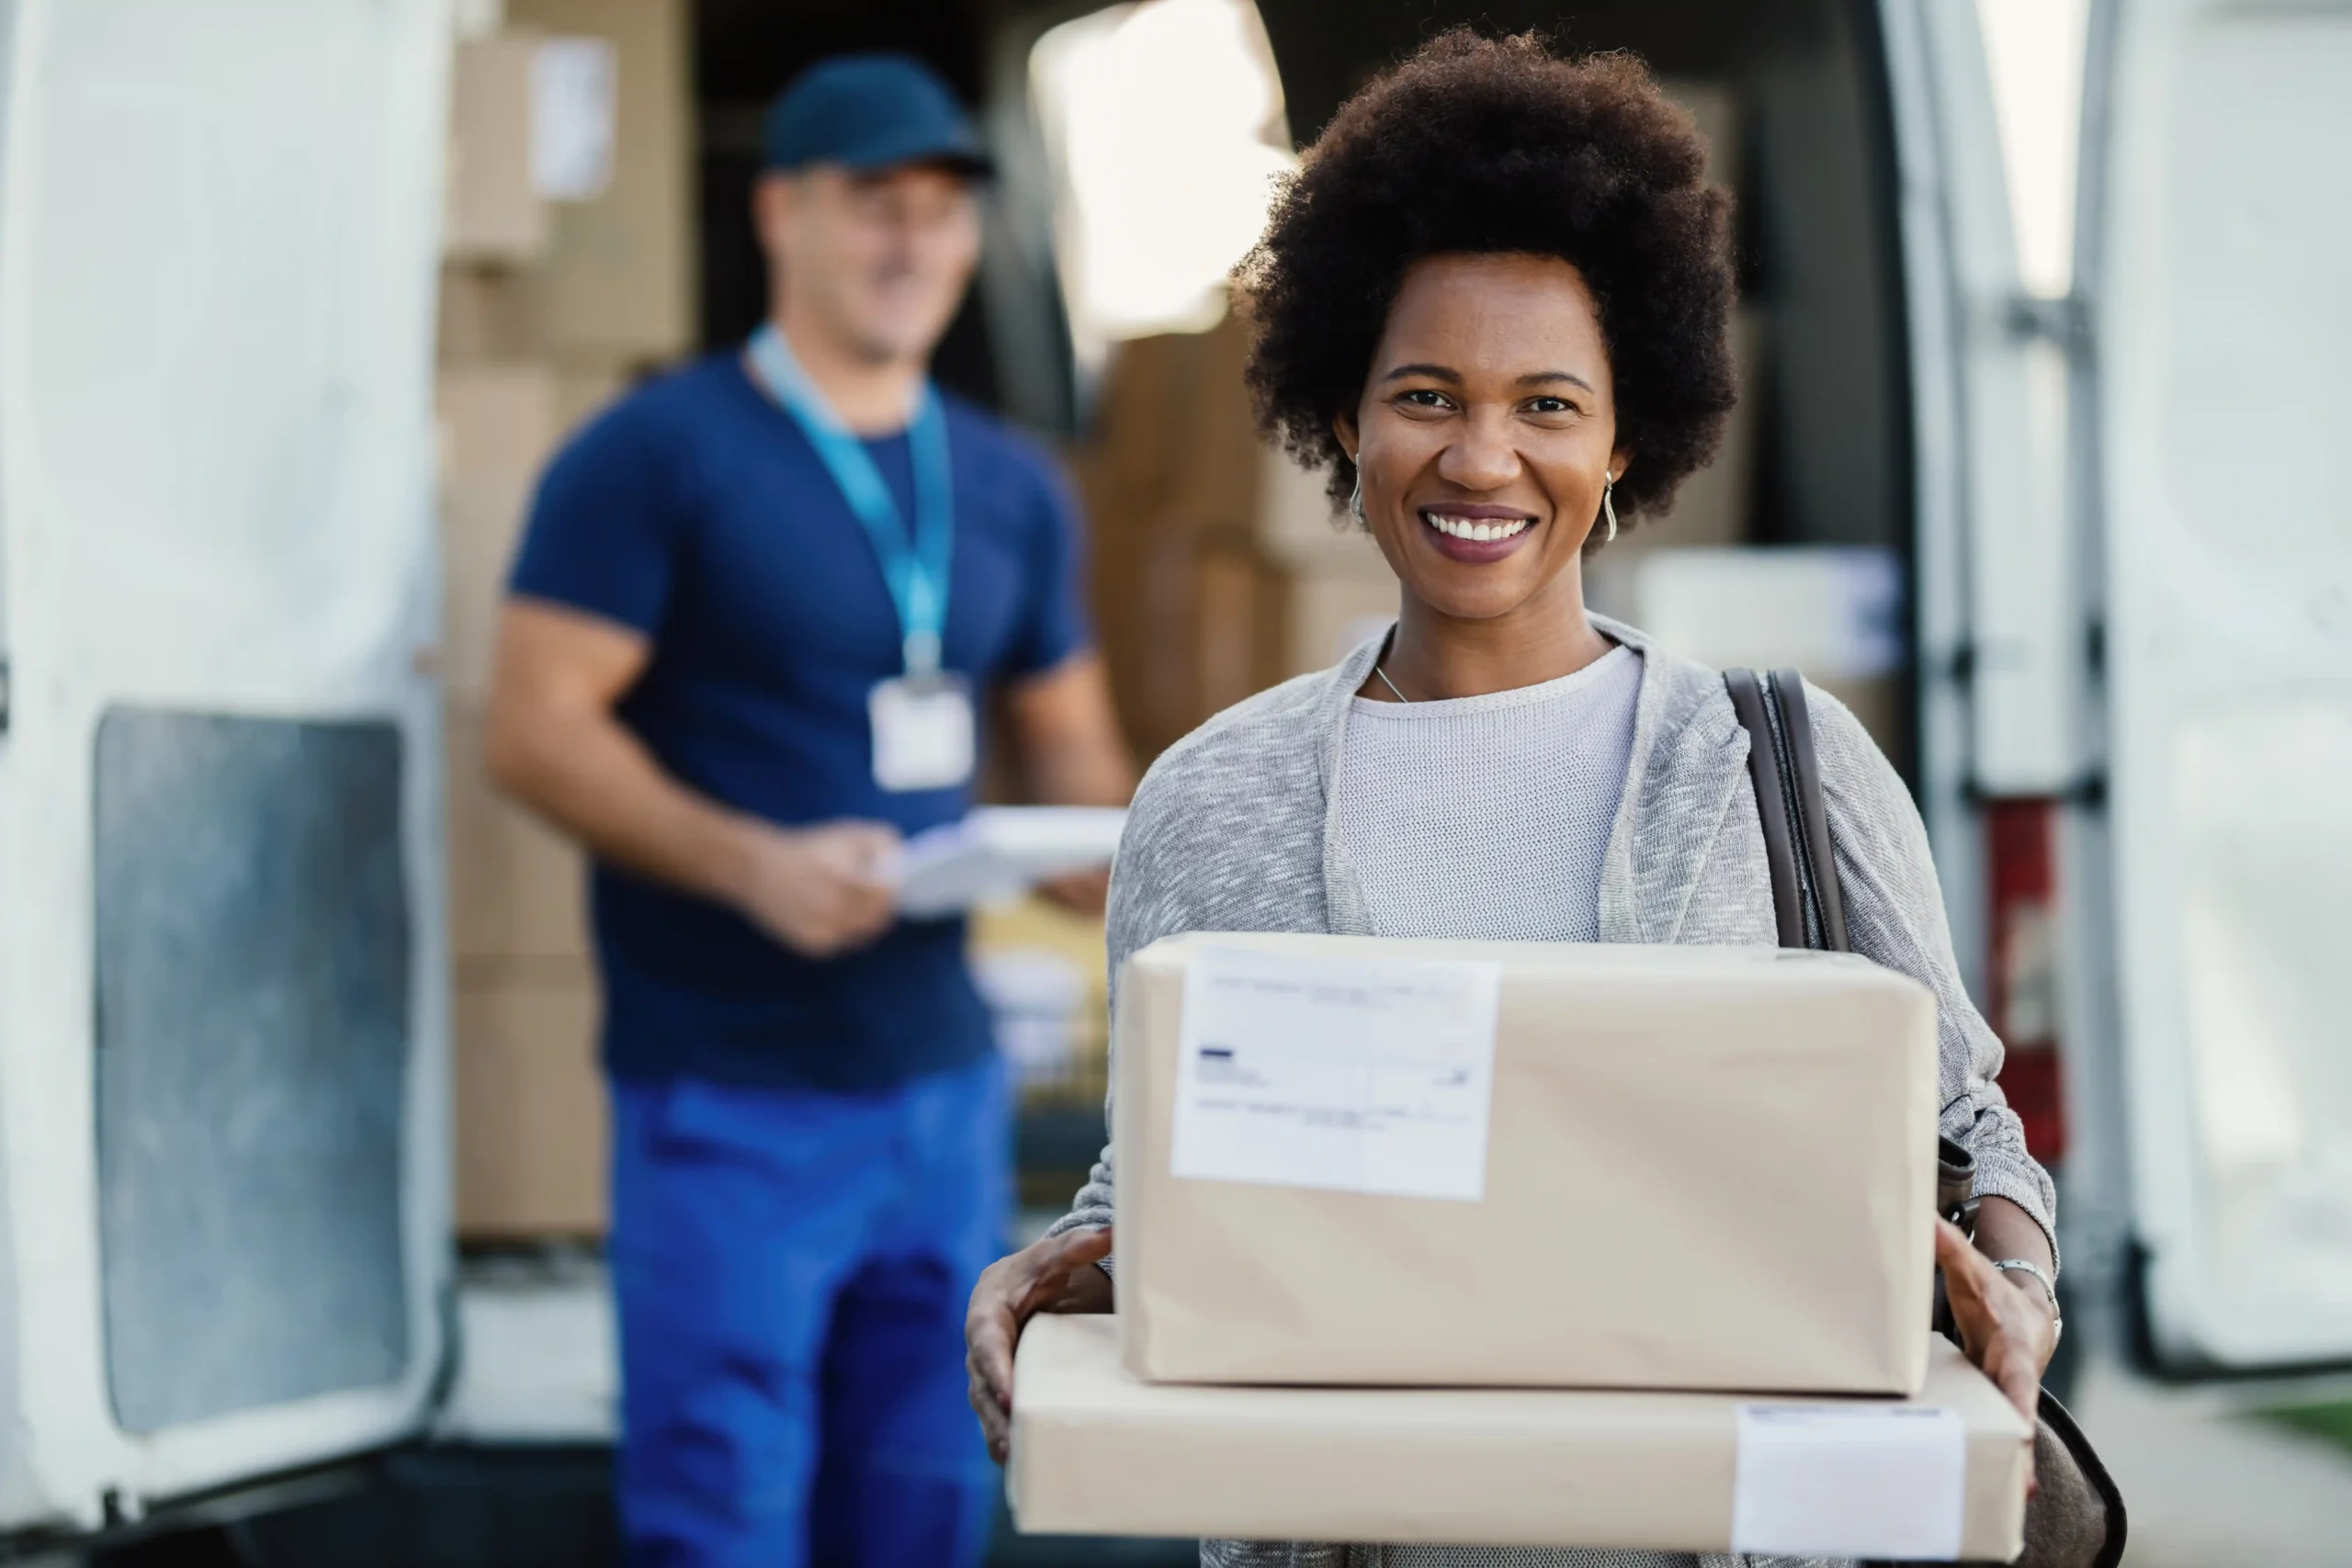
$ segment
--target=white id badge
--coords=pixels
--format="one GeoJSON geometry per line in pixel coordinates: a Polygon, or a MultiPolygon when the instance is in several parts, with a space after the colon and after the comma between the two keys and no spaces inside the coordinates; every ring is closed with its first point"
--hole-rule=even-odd
{"type": "Polygon", "coordinates": [[[958,787],[970,781],[976,765],[976,719],[970,688],[959,675],[944,672],[888,679],[873,687],[869,698],[875,779],[888,792],[908,792],[958,787]]]}

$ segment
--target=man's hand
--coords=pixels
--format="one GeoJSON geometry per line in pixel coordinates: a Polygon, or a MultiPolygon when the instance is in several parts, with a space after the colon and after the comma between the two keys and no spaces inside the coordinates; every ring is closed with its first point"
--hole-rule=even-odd
{"type": "Polygon", "coordinates": [[[2031,1425],[2037,1418],[2041,1380],[2056,1348],[2056,1314],[2038,1282],[2013,1283],[1958,1227],[1940,1218],[1937,1223],[1937,1260],[1943,1275],[1947,1297],[1967,1356],[1996,1384],[2031,1425]]]}
{"type": "Polygon", "coordinates": [[[1001,1464],[1009,1454],[1014,1350],[1024,1325],[1039,1312],[1106,1313],[1113,1309],[1113,1282],[1095,1264],[1113,1251],[1110,1227],[1075,1229],[1040,1241],[989,1266],[980,1277],[968,1305],[967,1325],[968,1399],[981,1425],[990,1456],[1001,1464]]]}
{"type": "Polygon", "coordinates": [[[888,860],[900,840],[895,829],[886,824],[844,820],[791,830],[752,821],[744,825],[746,851],[736,901],[753,921],[791,950],[814,959],[833,956],[866,944],[888,930],[895,916],[895,891],[886,878],[888,860]]]}

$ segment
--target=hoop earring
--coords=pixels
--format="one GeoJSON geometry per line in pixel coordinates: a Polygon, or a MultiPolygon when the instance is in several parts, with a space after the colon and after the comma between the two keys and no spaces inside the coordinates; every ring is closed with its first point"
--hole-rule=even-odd
{"type": "Polygon", "coordinates": [[[1613,507],[1613,475],[1604,475],[1604,486],[1603,509],[1606,521],[1606,532],[1603,543],[1613,543],[1619,530],[1618,521],[1613,507]]]}
{"type": "Polygon", "coordinates": [[[1361,464],[1357,464],[1353,486],[1348,503],[1348,508],[1356,524],[1362,527],[1368,527],[1363,503],[1361,464]]]}

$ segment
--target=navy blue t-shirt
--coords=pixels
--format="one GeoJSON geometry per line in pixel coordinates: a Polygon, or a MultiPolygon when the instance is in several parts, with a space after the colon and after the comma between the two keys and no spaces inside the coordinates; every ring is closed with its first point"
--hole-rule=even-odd
{"type": "MultiPolygon", "coordinates": [[[[785,826],[850,817],[891,822],[908,835],[960,818],[969,807],[967,788],[887,794],[873,780],[868,697],[874,684],[902,671],[901,635],[873,544],[801,431],[729,354],[714,355],[635,391],[571,439],[543,478],[510,585],[512,592],[583,611],[647,634],[652,658],[616,711],[673,776],[713,799],[785,826]]],[[[604,1056],[616,1077],[645,1082],[685,1077],[856,1090],[967,1065],[992,1048],[989,1020],[966,967],[961,920],[901,922],[871,947],[824,961],[797,956],[729,908],[600,863],[593,873],[594,925],[606,988],[604,1056]]],[[[1056,666],[1084,644],[1074,508],[1049,459],[977,408],[945,398],[956,528],[943,662],[981,687],[1056,666]]],[[[904,434],[866,444],[910,526],[913,476],[904,434]]]]}

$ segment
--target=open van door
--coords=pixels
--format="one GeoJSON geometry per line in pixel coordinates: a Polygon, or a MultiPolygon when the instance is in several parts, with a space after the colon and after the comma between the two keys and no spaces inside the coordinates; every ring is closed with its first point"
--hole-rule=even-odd
{"type": "MultiPolygon", "coordinates": [[[[1882,0],[1877,12],[1886,71],[1909,375],[1919,788],[1962,977],[2009,1049],[2002,1080],[2035,1154],[2053,1168],[2066,1154],[2069,1130],[2061,1110],[2053,863],[2062,821],[2081,809],[2095,751],[2086,742],[2090,667],[2080,532],[2069,525],[2066,422],[2070,358],[2078,337],[2070,301],[2028,293],[1984,37],[1973,0],[1882,0]]],[[[2098,1157],[2097,1129],[2089,1129],[2076,1155],[2098,1157]]]]}
{"type": "Polygon", "coordinates": [[[2003,1080],[2046,1162],[2065,1145],[2063,1224],[2071,1278],[2131,1298],[2144,1347],[2171,1371],[2253,1371],[2352,1359],[2352,299],[2340,282],[2352,221],[2341,159],[2352,138],[2352,0],[2090,0],[2071,293],[2045,298],[2024,289],[1978,0],[1882,0],[1912,375],[1922,794],[1965,976],[2010,1049],[2003,1080]],[[2057,1116],[2061,1037],[2067,1118],[2057,1116]]]}
{"type": "Polygon", "coordinates": [[[2352,1359],[2352,296],[2344,280],[2352,244],[2352,4],[2345,0],[2115,0],[2094,7],[2076,269],[2090,327],[2082,427],[2102,612],[2109,799],[2104,927],[2143,1325],[2157,1359],[2176,1370],[2256,1370],[2352,1359]]]}
{"type": "Polygon", "coordinates": [[[0,0],[0,653],[7,676],[0,769],[0,1533],[93,1528],[173,1499],[393,1442],[423,1427],[445,1362],[448,1229],[438,704],[426,659],[437,620],[430,378],[449,22],[446,0],[0,0]]]}

